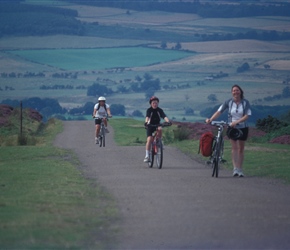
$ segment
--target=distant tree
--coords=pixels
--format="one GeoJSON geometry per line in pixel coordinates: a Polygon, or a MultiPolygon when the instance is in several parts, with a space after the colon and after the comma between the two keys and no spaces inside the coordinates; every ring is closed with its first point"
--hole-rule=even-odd
{"type": "Polygon", "coordinates": [[[134,92],[139,92],[140,90],[139,84],[137,83],[133,83],[132,85],[131,83],[130,89],[134,92]]]}
{"type": "Polygon", "coordinates": [[[139,110],[134,110],[132,114],[132,116],[137,117],[144,117],[143,113],[139,110]]]}
{"type": "Polygon", "coordinates": [[[211,94],[207,97],[208,101],[212,102],[216,102],[217,100],[217,98],[215,94],[211,94]]]}
{"type": "Polygon", "coordinates": [[[241,73],[246,71],[250,69],[250,67],[248,63],[247,62],[245,63],[241,66],[237,68],[237,73],[241,73]]]}
{"type": "Polygon", "coordinates": [[[150,80],[146,80],[141,83],[140,89],[143,91],[147,91],[148,89],[152,89],[156,91],[156,90],[160,90],[161,86],[160,88],[160,80],[158,79],[152,79],[150,80]]]}
{"type": "Polygon", "coordinates": [[[95,103],[91,102],[85,102],[87,103],[83,106],[83,110],[84,114],[89,115],[91,115],[93,112],[93,110],[95,103]]]}
{"type": "Polygon", "coordinates": [[[174,49],[179,50],[182,48],[181,43],[179,42],[175,45],[174,49]]]}
{"type": "Polygon", "coordinates": [[[121,116],[125,116],[125,106],[121,104],[112,104],[110,107],[111,113],[114,115],[121,116]]]}
{"type": "Polygon", "coordinates": [[[117,87],[117,91],[120,93],[124,93],[128,92],[128,90],[124,85],[120,85],[117,87]]]}
{"type": "Polygon", "coordinates": [[[135,78],[136,81],[141,82],[142,80],[142,79],[138,74],[135,78]]]}
{"type": "Polygon", "coordinates": [[[160,47],[163,49],[166,49],[167,47],[167,43],[166,42],[162,42],[160,47]]]}
{"type": "Polygon", "coordinates": [[[151,88],[150,88],[146,90],[145,95],[145,99],[147,100],[151,99],[149,98],[152,97],[155,93],[155,89],[151,88]]]}
{"type": "Polygon", "coordinates": [[[282,97],[285,98],[289,98],[290,96],[290,89],[288,85],[287,87],[285,87],[282,91],[282,97]]]}
{"type": "Polygon", "coordinates": [[[185,115],[194,115],[194,110],[192,108],[188,107],[186,108],[185,109],[185,115]]]}
{"type": "Polygon", "coordinates": [[[151,74],[148,73],[145,73],[144,76],[143,76],[146,81],[148,81],[154,78],[153,77],[151,74]]]}
{"type": "Polygon", "coordinates": [[[99,83],[94,83],[94,84],[88,87],[87,92],[87,96],[105,96],[113,93],[113,92],[109,87],[108,89],[105,85],[97,84],[99,83]]]}

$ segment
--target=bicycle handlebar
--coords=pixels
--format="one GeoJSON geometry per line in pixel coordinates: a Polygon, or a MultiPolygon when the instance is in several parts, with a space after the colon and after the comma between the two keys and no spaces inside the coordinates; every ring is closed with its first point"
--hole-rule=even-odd
{"type": "Polygon", "coordinates": [[[100,118],[101,117],[92,116],[93,119],[98,118],[96,119],[100,119],[107,118],[105,119],[112,118],[112,114],[111,116],[107,115],[107,116],[100,118]]]}
{"type": "Polygon", "coordinates": [[[171,122],[167,123],[169,122],[165,122],[163,123],[154,125],[152,124],[147,124],[148,127],[165,127],[170,126],[173,124],[171,122]]]}
{"type": "Polygon", "coordinates": [[[221,126],[228,125],[229,127],[230,124],[228,122],[224,121],[211,121],[210,124],[214,126],[221,126]]]}

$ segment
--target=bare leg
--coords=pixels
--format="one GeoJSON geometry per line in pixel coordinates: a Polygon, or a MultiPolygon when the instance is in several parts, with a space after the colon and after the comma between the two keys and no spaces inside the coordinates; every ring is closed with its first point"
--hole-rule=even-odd
{"type": "Polygon", "coordinates": [[[95,133],[95,137],[98,138],[100,130],[100,125],[98,124],[96,124],[95,129],[96,127],[95,133]]]}
{"type": "Polygon", "coordinates": [[[245,141],[236,140],[238,141],[231,140],[232,150],[232,160],[234,169],[233,176],[237,176],[242,177],[244,176],[242,169],[243,168],[244,154],[245,141]]]}
{"type": "Polygon", "coordinates": [[[237,159],[238,169],[239,167],[241,171],[243,167],[244,156],[244,153],[245,141],[241,141],[239,140],[237,141],[238,145],[237,159]]]}
{"type": "Polygon", "coordinates": [[[107,119],[104,118],[103,121],[106,128],[107,126],[107,119]]]}
{"type": "Polygon", "coordinates": [[[232,148],[232,153],[231,151],[232,157],[232,162],[234,169],[237,168],[241,167],[238,165],[239,161],[238,150],[239,146],[238,148],[238,141],[232,140],[230,140],[232,148]]]}
{"type": "Polygon", "coordinates": [[[148,150],[149,151],[150,150],[150,146],[153,138],[152,136],[148,136],[147,138],[146,147],[146,152],[148,150]]]}

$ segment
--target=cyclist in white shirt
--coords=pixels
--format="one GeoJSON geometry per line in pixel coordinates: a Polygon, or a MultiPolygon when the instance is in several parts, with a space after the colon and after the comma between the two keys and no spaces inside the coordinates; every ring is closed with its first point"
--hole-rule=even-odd
{"type": "Polygon", "coordinates": [[[95,129],[96,127],[95,134],[95,143],[98,144],[99,142],[98,138],[100,130],[100,125],[103,119],[106,131],[106,133],[110,133],[109,132],[107,128],[107,117],[112,117],[110,109],[110,107],[107,103],[106,105],[106,98],[102,96],[101,95],[98,99],[98,103],[96,103],[94,107],[93,116],[95,119],[95,129]]]}

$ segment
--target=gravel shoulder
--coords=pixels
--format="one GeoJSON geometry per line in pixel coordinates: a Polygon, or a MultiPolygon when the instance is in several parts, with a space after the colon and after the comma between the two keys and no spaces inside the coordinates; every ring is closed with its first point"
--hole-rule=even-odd
{"type": "Polygon", "coordinates": [[[290,186],[275,180],[255,177],[233,178],[229,170],[221,170],[219,178],[212,178],[210,168],[193,160],[175,148],[165,145],[163,168],[160,170],[156,168],[150,169],[143,162],[145,146],[123,147],[116,146],[113,140],[113,131],[111,127],[106,139],[106,148],[101,148],[94,144],[94,125],[92,121],[70,121],[64,123],[64,131],[56,137],[54,145],[63,148],[72,149],[77,155],[81,163],[81,170],[85,176],[101,184],[116,200],[121,220],[115,223],[119,230],[118,239],[116,249],[290,249],[290,186]]]}

